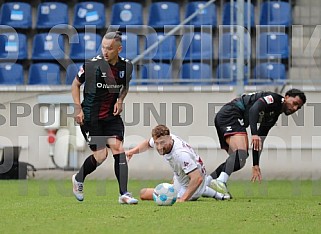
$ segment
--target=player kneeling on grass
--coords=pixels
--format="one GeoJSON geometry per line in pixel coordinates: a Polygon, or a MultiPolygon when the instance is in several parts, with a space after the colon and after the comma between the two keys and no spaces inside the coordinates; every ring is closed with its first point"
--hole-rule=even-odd
{"type": "MultiPolygon", "coordinates": [[[[152,138],[144,141],[129,151],[125,152],[128,159],[131,159],[133,155],[144,152],[151,148],[155,147],[160,155],[163,155],[164,159],[169,163],[174,173],[174,186],[178,192],[178,198],[177,202],[180,202],[196,200],[201,196],[214,198],[218,200],[225,200],[230,199],[229,195],[222,195],[206,185],[206,174],[205,167],[200,157],[189,144],[177,136],[170,134],[170,130],[165,125],[157,125],[152,131],[152,138]]],[[[141,190],[140,197],[143,200],[153,200],[153,192],[154,188],[145,188],[141,190]]]]}
{"type": "Polygon", "coordinates": [[[229,194],[226,183],[230,175],[234,172],[239,170],[244,167],[248,154],[248,138],[246,128],[250,126],[252,137],[250,144],[252,145],[253,149],[252,153],[253,157],[252,177],[252,181],[261,181],[261,173],[259,165],[259,160],[265,138],[270,130],[275,124],[281,114],[290,115],[299,110],[306,102],[306,97],[304,93],[297,89],[292,89],[287,91],[284,97],[276,93],[270,92],[260,92],[243,95],[224,105],[217,114],[215,118],[215,125],[222,149],[225,149],[229,156],[226,161],[219,166],[215,171],[208,176],[207,180],[210,181],[210,186],[217,191],[225,194],[229,194]]]}

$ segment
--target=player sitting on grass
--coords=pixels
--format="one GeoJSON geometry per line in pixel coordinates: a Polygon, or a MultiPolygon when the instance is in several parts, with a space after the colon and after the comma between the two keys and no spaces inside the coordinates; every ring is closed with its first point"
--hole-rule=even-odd
{"type": "Polygon", "coordinates": [[[215,125],[222,149],[225,149],[229,156],[226,161],[219,166],[207,179],[211,187],[217,191],[225,194],[229,194],[226,183],[230,175],[234,172],[239,170],[244,167],[248,154],[248,138],[246,128],[250,126],[252,138],[250,142],[253,148],[252,153],[253,158],[252,177],[253,182],[257,180],[260,182],[262,177],[259,165],[259,160],[265,138],[270,130],[275,124],[281,114],[290,115],[294,113],[302,107],[306,102],[306,97],[304,93],[297,89],[292,89],[286,92],[285,97],[273,92],[262,92],[247,94],[241,96],[224,105],[217,114],[215,118],[215,125]]]}
{"type": "MultiPolygon", "coordinates": [[[[196,200],[201,196],[214,198],[218,200],[223,200],[230,199],[229,195],[224,195],[219,193],[207,186],[206,181],[206,170],[200,157],[189,144],[178,137],[170,133],[170,131],[165,125],[157,125],[152,131],[152,138],[144,141],[132,149],[126,152],[125,152],[129,160],[135,154],[141,153],[151,148],[155,147],[160,155],[162,155],[172,168],[174,173],[174,186],[178,192],[178,198],[177,202],[182,202],[192,200],[196,200]]],[[[153,200],[153,188],[143,188],[140,193],[140,198],[143,200],[153,200]]]]}

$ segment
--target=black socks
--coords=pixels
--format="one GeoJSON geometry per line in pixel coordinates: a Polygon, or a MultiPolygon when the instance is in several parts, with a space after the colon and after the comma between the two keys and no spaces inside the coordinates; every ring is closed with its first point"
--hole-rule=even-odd
{"type": "Polygon", "coordinates": [[[75,178],[77,182],[84,182],[86,176],[94,171],[97,167],[97,162],[93,155],[89,155],[91,156],[87,157],[83,164],[78,173],[77,173],[75,178]]]}
{"type": "Polygon", "coordinates": [[[117,178],[119,185],[119,191],[121,195],[122,195],[127,192],[128,174],[128,167],[125,153],[124,152],[122,153],[113,155],[115,161],[114,162],[114,168],[115,174],[117,178]]]}

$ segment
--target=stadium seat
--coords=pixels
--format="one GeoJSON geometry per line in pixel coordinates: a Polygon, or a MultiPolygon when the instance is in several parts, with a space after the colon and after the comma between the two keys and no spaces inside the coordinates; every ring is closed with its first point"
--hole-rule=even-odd
{"type": "Polygon", "coordinates": [[[0,24],[10,26],[17,29],[26,29],[31,28],[32,24],[32,15],[31,6],[29,3],[17,2],[7,2],[2,4],[0,15],[0,24]]]}
{"type": "Polygon", "coordinates": [[[67,4],[60,2],[43,2],[45,3],[41,3],[38,5],[37,16],[37,21],[36,28],[41,29],[50,29],[53,27],[63,28],[67,27],[68,21],[68,8],[67,4]],[[61,25],[64,24],[64,26],[61,25]]]}
{"type": "MultiPolygon", "coordinates": [[[[218,80],[218,84],[220,84],[235,85],[237,82],[237,64],[235,63],[222,63],[217,66],[216,75],[218,80]]],[[[244,66],[244,84],[247,84],[249,75],[248,73],[249,71],[247,66],[244,66]]]]}
{"type": "Polygon", "coordinates": [[[59,85],[60,83],[60,72],[59,65],[51,63],[35,63],[37,64],[32,64],[29,69],[28,84],[33,85],[59,85]]]}
{"type": "Polygon", "coordinates": [[[0,34],[0,60],[12,60],[23,59],[27,59],[27,54],[28,48],[27,39],[26,35],[18,33],[2,33],[4,34],[0,34]]]}
{"type": "MultiPolygon", "coordinates": [[[[166,60],[170,60],[173,59],[176,53],[176,40],[174,35],[168,37],[153,50],[148,54],[145,57],[145,59],[166,60]]],[[[153,34],[148,34],[146,37],[146,41],[145,45],[146,49],[151,46],[156,42],[161,40],[165,35],[162,33],[151,33],[153,34]]]]}
{"type": "Polygon", "coordinates": [[[257,50],[257,58],[262,59],[273,59],[278,58],[285,59],[289,57],[289,46],[288,35],[284,33],[278,33],[270,32],[268,33],[261,33],[259,36],[259,41],[258,39],[259,44],[257,50]]]}
{"type": "Polygon", "coordinates": [[[78,72],[83,65],[83,63],[73,63],[69,65],[68,66],[66,70],[66,85],[71,85],[78,72]]]}
{"type": "Polygon", "coordinates": [[[117,3],[114,3],[112,6],[111,25],[120,25],[120,27],[132,26],[139,25],[143,25],[143,8],[141,3],[135,2],[121,2],[117,3]]]}
{"type": "Polygon", "coordinates": [[[0,63],[0,85],[23,85],[24,83],[24,77],[23,68],[21,64],[7,63],[0,63]]]}
{"type": "Polygon", "coordinates": [[[127,58],[131,60],[135,58],[139,53],[139,39],[137,34],[131,33],[129,32],[125,34],[122,34],[122,50],[120,54],[121,57],[127,58]]]}
{"type": "Polygon", "coordinates": [[[210,65],[211,64],[203,63],[197,63],[193,62],[191,63],[184,63],[181,68],[180,72],[180,76],[182,81],[188,81],[186,82],[181,82],[181,84],[186,84],[205,85],[210,85],[214,83],[211,81],[212,77],[212,69],[210,65]]]}
{"type": "Polygon", "coordinates": [[[64,59],[64,46],[63,37],[61,34],[51,33],[41,33],[35,35],[33,41],[32,55],[32,59],[37,60],[55,60],[64,59]]]}
{"type": "Polygon", "coordinates": [[[85,27],[86,26],[90,26],[98,28],[96,29],[101,29],[105,27],[105,8],[103,3],[95,2],[80,2],[75,5],[74,10],[74,15],[73,26],[77,29],[84,29],[85,27]]]}
{"type": "Polygon", "coordinates": [[[264,2],[261,4],[260,19],[260,25],[278,25],[291,26],[292,24],[292,13],[291,4],[287,2],[279,1],[272,1],[268,2],[264,2]]]}
{"type": "MultiPolygon", "coordinates": [[[[230,32],[226,33],[223,33],[219,38],[219,59],[226,59],[237,58],[237,47],[240,40],[240,38],[236,32],[230,32]]],[[[244,34],[244,59],[250,59],[251,53],[251,48],[250,43],[251,38],[250,38],[249,34],[244,34]]]]}
{"type": "Polygon", "coordinates": [[[185,33],[182,38],[182,58],[185,60],[197,60],[212,59],[213,57],[213,38],[211,34],[209,33],[193,32],[195,33],[185,33]]]}
{"type": "Polygon", "coordinates": [[[264,84],[275,83],[279,83],[283,84],[286,79],[286,69],[284,64],[280,63],[261,63],[256,66],[254,72],[255,81],[254,83],[260,85],[258,84],[266,85],[264,84]]]}
{"type": "Polygon", "coordinates": [[[166,80],[171,80],[172,78],[172,72],[171,65],[166,63],[147,63],[149,64],[144,64],[142,67],[142,79],[148,80],[147,79],[154,81],[156,80],[156,82],[144,82],[141,84],[156,85],[162,84],[167,85],[172,85],[172,83],[170,82],[166,82],[166,80]]]}
{"type": "Polygon", "coordinates": [[[102,38],[99,34],[91,33],[81,33],[73,35],[70,41],[70,58],[73,60],[83,60],[97,56],[99,54],[101,54],[100,47],[102,39],[102,38]]]}
{"type": "Polygon", "coordinates": [[[167,25],[178,25],[180,22],[180,13],[179,4],[175,2],[154,2],[150,4],[149,16],[148,25],[154,28],[162,28],[167,25]]]}
{"type": "MultiPolygon", "coordinates": [[[[223,25],[237,25],[237,18],[238,6],[236,1],[234,2],[233,3],[233,7],[232,9],[232,5],[230,2],[224,3],[223,10],[223,20],[222,18],[223,25]],[[233,9],[233,17],[231,17],[231,12],[233,9]]],[[[255,19],[254,15],[255,15],[254,7],[252,3],[250,3],[250,12],[248,12],[248,8],[247,3],[246,1],[244,4],[244,26],[247,27],[249,23],[250,27],[254,27],[255,25],[255,19]]]]}
{"type": "MultiPolygon", "coordinates": [[[[193,25],[197,27],[201,27],[203,25],[209,25],[215,27],[217,24],[217,17],[216,8],[215,4],[211,4],[206,8],[201,11],[200,14],[195,17],[190,21],[188,23],[189,25],[193,25]]],[[[186,6],[185,14],[185,18],[187,18],[195,12],[206,4],[206,1],[197,1],[195,2],[189,2],[186,6]]]]}

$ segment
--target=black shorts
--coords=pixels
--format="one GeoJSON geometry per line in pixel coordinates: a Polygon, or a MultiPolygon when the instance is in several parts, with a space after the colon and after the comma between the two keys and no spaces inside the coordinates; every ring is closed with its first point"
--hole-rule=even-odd
{"type": "Polygon", "coordinates": [[[106,146],[109,147],[107,144],[107,139],[110,138],[116,138],[120,140],[121,141],[123,141],[124,135],[124,125],[122,120],[120,116],[118,116],[108,121],[104,120],[99,120],[95,122],[84,122],[83,126],[82,124],[81,126],[81,130],[83,135],[89,146],[92,151],[96,151],[105,148],[106,146]]]}
{"type": "Polygon", "coordinates": [[[243,113],[238,107],[233,104],[228,104],[224,105],[217,114],[215,118],[215,125],[219,139],[220,143],[222,149],[228,150],[229,146],[226,141],[225,138],[232,135],[239,134],[247,134],[246,129],[246,127],[244,123],[244,118],[243,113]]]}

